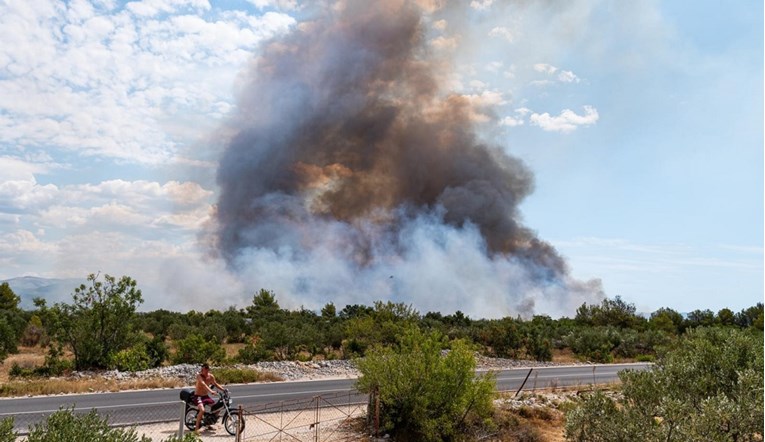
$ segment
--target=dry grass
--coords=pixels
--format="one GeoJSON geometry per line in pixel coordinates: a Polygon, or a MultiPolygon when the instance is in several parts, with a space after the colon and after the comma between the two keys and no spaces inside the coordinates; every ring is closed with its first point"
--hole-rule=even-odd
{"type": "MultiPolygon", "coordinates": [[[[67,394],[99,392],[113,392],[131,390],[167,388],[176,388],[185,386],[186,382],[182,379],[157,377],[151,378],[136,378],[117,380],[111,380],[98,377],[78,378],[11,378],[9,373],[14,364],[25,369],[32,369],[44,365],[47,349],[36,347],[19,347],[19,352],[8,356],[4,362],[0,363],[0,397],[14,397],[34,395],[67,394]]],[[[253,381],[263,382],[280,381],[284,379],[273,373],[264,373],[260,372],[246,373],[241,370],[231,370],[231,376],[245,377],[242,382],[253,381]]],[[[225,344],[227,355],[236,355],[243,344],[225,344]]],[[[72,358],[72,354],[65,354],[65,358],[72,358]]]]}
{"type": "Polygon", "coordinates": [[[578,363],[582,361],[577,358],[574,354],[570,349],[566,348],[567,349],[554,349],[552,352],[552,361],[558,363],[578,363]]]}
{"type": "Polygon", "coordinates": [[[43,349],[39,347],[19,347],[19,353],[9,355],[0,365],[0,382],[7,383],[10,379],[9,372],[14,363],[23,368],[31,368],[43,366],[47,349],[43,349]]]}
{"type": "Polygon", "coordinates": [[[244,348],[246,344],[242,343],[225,343],[221,345],[225,349],[226,358],[233,358],[237,356],[240,349],[244,348]]]}
{"type": "Polygon", "coordinates": [[[119,380],[109,380],[96,377],[92,378],[76,379],[60,378],[12,380],[0,386],[0,397],[15,397],[31,395],[41,395],[104,392],[114,392],[128,390],[165,388],[177,388],[186,384],[180,379],[156,378],[119,380]]]}

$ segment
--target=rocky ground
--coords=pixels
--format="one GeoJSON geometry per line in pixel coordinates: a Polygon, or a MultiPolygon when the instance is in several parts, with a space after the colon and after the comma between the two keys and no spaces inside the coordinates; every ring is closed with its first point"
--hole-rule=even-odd
{"type": "MultiPolygon", "coordinates": [[[[264,362],[248,365],[238,365],[238,367],[254,369],[259,371],[272,373],[283,379],[288,381],[322,379],[329,378],[355,378],[359,374],[353,362],[349,360],[328,360],[307,362],[289,361],[264,362]]],[[[97,373],[89,372],[75,372],[72,376],[85,378],[97,375],[111,379],[148,378],[157,377],[182,379],[191,385],[200,366],[191,364],[177,365],[157,368],[133,373],[129,372],[111,371],[97,373]]],[[[493,370],[515,368],[524,368],[563,365],[559,363],[493,358],[476,356],[477,368],[481,370],[493,370]]]]}

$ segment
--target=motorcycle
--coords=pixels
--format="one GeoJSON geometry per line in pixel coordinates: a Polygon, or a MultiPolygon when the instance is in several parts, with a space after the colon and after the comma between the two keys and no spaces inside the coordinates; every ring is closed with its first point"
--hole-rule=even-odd
{"type": "MultiPolygon", "coordinates": [[[[221,417],[224,429],[231,435],[236,435],[237,425],[244,429],[244,419],[240,423],[239,415],[230,411],[233,403],[230,397],[229,391],[225,389],[219,392],[217,401],[211,405],[205,405],[205,410],[199,426],[208,426],[216,424],[221,417]]],[[[183,389],[180,393],[180,399],[185,402],[184,421],[185,426],[190,430],[195,430],[198,411],[197,405],[191,401],[194,395],[194,389],[183,389]]]]}

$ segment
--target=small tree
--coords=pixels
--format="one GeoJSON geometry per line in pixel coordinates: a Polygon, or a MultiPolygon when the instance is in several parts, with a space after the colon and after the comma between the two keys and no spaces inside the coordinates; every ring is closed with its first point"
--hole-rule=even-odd
{"type": "Polygon", "coordinates": [[[393,347],[375,347],[369,350],[365,358],[357,362],[362,375],[357,382],[358,391],[378,394],[381,406],[381,423],[384,430],[389,432],[399,441],[446,441],[458,439],[471,419],[488,417],[492,411],[492,401],[495,384],[492,375],[475,377],[475,358],[465,342],[459,341],[452,342],[450,351],[443,354],[442,350],[446,345],[445,339],[437,332],[425,334],[414,326],[404,332],[398,345],[393,347]]]}
{"type": "Polygon", "coordinates": [[[20,302],[20,297],[13,291],[8,282],[3,282],[0,286],[0,310],[10,310],[14,311],[18,310],[18,305],[20,302]]]}
{"type": "Polygon", "coordinates": [[[56,339],[62,344],[70,346],[75,358],[75,369],[97,368],[108,368],[112,354],[128,348],[133,344],[137,336],[134,332],[133,322],[137,305],[143,302],[141,292],[137,287],[136,281],[125,275],[119,280],[109,275],[104,275],[104,281],[98,281],[98,275],[88,275],[89,286],[83,284],[73,292],[73,304],[60,303],[48,310],[41,304],[41,314],[47,315],[49,323],[53,326],[56,339]]]}
{"type": "Polygon", "coordinates": [[[26,326],[26,322],[21,311],[18,306],[21,298],[17,296],[7,282],[3,282],[0,286],[0,360],[1,362],[9,353],[17,353],[17,345],[26,326]]]}

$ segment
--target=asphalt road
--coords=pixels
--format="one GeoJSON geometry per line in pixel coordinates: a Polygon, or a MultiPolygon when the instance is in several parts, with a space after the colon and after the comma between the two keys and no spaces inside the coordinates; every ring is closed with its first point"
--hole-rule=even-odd
{"type": "MultiPolygon", "coordinates": [[[[101,415],[108,416],[111,424],[163,422],[178,420],[183,412],[179,396],[180,389],[163,389],[125,392],[50,396],[0,399],[0,420],[10,416],[14,417],[17,431],[25,432],[28,427],[61,408],[73,408],[76,413],[86,413],[95,408],[101,415]]],[[[298,382],[284,382],[232,385],[228,387],[234,402],[234,406],[242,405],[245,409],[261,412],[276,410],[307,408],[318,395],[325,401],[340,404],[366,401],[366,396],[354,391],[354,379],[330,379],[298,382]]],[[[523,385],[523,390],[571,386],[589,386],[593,384],[606,384],[618,381],[618,371],[628,369],[645,370],[651,364],[608,364],[604,365],[579,365],[575,366],[515,369],[495,371],[498,390],[515,392],[523,385]]]]}

